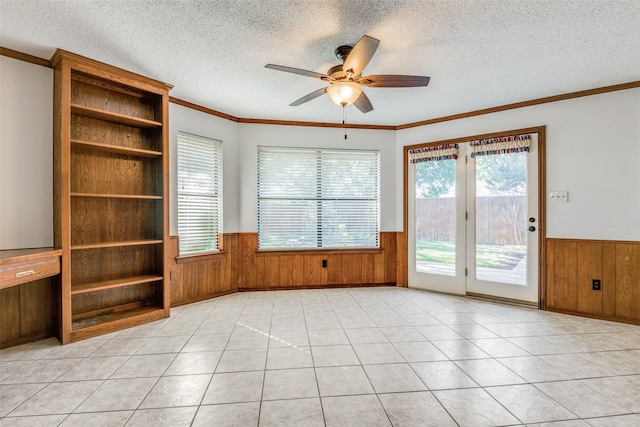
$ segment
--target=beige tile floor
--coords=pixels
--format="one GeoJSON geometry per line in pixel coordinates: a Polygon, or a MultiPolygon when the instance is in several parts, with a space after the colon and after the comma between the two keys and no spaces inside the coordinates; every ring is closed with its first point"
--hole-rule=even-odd
{"type": "Polygon", "coordinates": [[[640,426],[640,327],[402,288],[341,289],[239,293],[172,309],[171,318],[63,347],[53,338],[0,351],[0,426],[385,426],[523,426],[640,426]]]}

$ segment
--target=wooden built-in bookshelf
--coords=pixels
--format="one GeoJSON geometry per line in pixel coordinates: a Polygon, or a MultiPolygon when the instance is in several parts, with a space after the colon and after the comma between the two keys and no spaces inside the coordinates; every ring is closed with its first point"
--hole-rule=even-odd
{"type": "Polygon", "coordinates": [[[169,248],[168,201],[168,98],[169,85],[58,49],[51,59],[54,71],[54,241],[62,250],[60,291],[59,337],[63,344],[169,316],[170,303],[168,269],[165,263],[169,248]]]}

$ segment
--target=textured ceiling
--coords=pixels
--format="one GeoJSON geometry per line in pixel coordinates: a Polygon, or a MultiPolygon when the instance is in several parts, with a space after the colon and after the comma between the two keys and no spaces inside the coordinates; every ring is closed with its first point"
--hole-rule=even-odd
{"type": "Polygon", "coordinates": [[[468,0],[243,0],[177,1],[93,0],[57,1],[0,0],[0,46],[48,59],[57,47],[173,84],[174,97],[242,118],[330,122],[342,121],[342,109],[324,96],[297,107],[288,107],[291,102],[325,85],[322,81],[263,68],[268,62],[325,73],[338,62],[333,53],[337,45],[355,44],[364,33],[381,41],[379,49],[363,74],[410,74],[431,76],[428,88],[370,88],[366,91],[376,110],[363,114],[351,106],[347,108],[348,123],[396,125],[569,92],[640,80],[640,0],[539,1],[533,0],[472,1],[468,0]]]}

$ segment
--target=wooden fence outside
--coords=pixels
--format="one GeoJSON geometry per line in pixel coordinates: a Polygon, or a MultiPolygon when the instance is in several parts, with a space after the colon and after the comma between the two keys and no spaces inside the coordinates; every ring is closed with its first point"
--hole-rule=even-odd
{"type": "MultiPolygon", "coordinates": [[[[526,237],[526,229],[528,225],[526,215],[526,196],[488,196],[476,198],[476,240],[478,244],[505,245],[520,245],[526,237]]],[[[416,200],[417,225],[416,238],[420,240],[453,241],[455,234],[455,223],[453,219],[455,215],[455,198],[441,198],[435,199],[421,198],[416,200]]]]}

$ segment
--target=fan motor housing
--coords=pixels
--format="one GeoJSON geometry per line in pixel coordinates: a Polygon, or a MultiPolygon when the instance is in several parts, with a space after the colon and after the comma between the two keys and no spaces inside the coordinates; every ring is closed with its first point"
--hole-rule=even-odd
{"type": "Polygon", "coordinates": [[[328,70],[327,74],[333,78],[337,80],[338,80],[342,79],[346,77],[346,73],[343,70],[343,65],[342,64],[334,66],[328,70]]]}
{"type": "Polygon", "coordinates": [[[337,47],[335,50],[335,54],[337,58],[344,62],[347,57],[353,48],[353,46],[349,45],[344,45],[337,47]]]}
{"type": "MultiPolygon", "coordinates": [[[[343,64],[342,64],[331,67],[328,71],[327,74],[336,80],[340,80],[346,78],[347,74],[343,70],[343,64]]],[[[337,58],[344,62],[354,47],[350,45],[343,45],[335,48],[335,54],[337,58]]]]}

